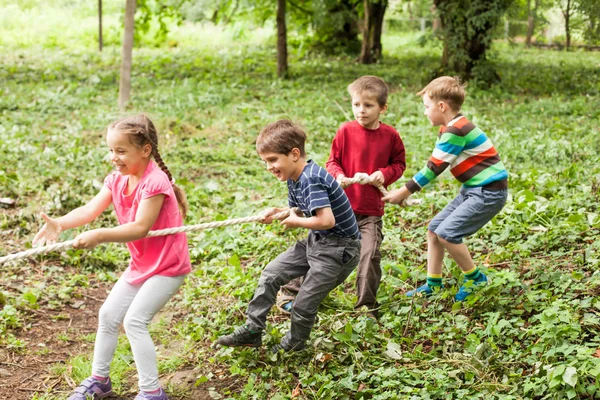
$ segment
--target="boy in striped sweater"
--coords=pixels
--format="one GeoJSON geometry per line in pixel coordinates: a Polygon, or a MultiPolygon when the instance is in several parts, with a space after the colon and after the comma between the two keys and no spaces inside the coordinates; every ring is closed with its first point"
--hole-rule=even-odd
{"type": "Polygon", "coordinates": [[[439,135],[432,154],[426,166],[400,189],[391,192],[382,200],[399,205],[412,194],[421,189],[449,167],[455,178],[462,183],[458,196],[430,221],[427,232],[428,242],[427,283],[407,293],[408,297],[421,294],[428,296],[443,287],[442,278],[443,258],[446,250],[461,269],[465,280],[454,298],[458,301],[463,301],[475,290],[488,283],[488,277],[474,264],[467,247],[463,242],[463,238],[476,232],[500,212],[506,202],[508,174],[495,148],[486,134],[463,116],[459,112],[465,97],[464,88],[456,78],[446,76],[435,79],[417,94],[423,97],[425,114],[434,126],[440,126],[439,135]]]}

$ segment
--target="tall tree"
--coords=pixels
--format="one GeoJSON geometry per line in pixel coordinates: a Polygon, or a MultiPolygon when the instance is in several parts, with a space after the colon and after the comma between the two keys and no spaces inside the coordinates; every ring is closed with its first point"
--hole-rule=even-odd
{"type": "Polygon", "coordinates": [[[287,37],[286,16],[286,0],[277,0],[277,13],[276,17],[277,31],[277,75],[282,78],[287,77],[288,73],[287,37]]]}
{"type": "MultiPolygon", "coordinates": [[[[514,0],[433,0],[440,17],[442,27],[439,31],[442,37],[444,44],[442,59],[442,69],[444,73],[455,73],[466,79],[473,77],[474,68],[483,64],[487,58],[487,53],[492,43],[494,32],[508,8],[514,0]]],[[[488,69],[480,78],[489,81],[498,79],[497,73],[488,69]]]]}
{"type": "Polygon", "coordinates": [[[131,80],[132,53],[134,34],[134,17],[136,9],[136,0],[126,0],[124,27],[124,32],[122,48],[122,60],[120,76],[119,97],[119,107],[124,108],[130,100],[131,80]]]}

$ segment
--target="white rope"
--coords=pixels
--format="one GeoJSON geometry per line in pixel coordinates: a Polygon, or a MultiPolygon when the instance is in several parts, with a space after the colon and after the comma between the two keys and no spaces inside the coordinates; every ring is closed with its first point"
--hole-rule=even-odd
{"type": "MultiPolygon", "coordinates": [[[[185,232],[196,231],[227,226],[261,221],[264,217],[261,215],[234,219],[186,226],[163,229],[149,232],[147,237],[151,237],[162,236],[185,232]]],[[[21,252],[5,256],[0,258],[0,265],[10,261],[13,261],[31,256],[55,251],[64,250],[73,247],[74,240],[67,241],[41,247],[34,248],[21,252]]],[[[286,218],[290,213],[290,209],[272,215],[273,220],[281,220],[286,218]]]]}
{"type": "Polygon", "coordinates": [[[388,191],[381,184],[377,183],[371,178],[369,174],[365,173],[358,172],[352,178],[346,177],[343,180],[343,184],[346,186],[357,183],[364,185],[365,184],[370,184],[374,186],[379,189],[383,196],[388,196],[388,191]]]}
{"type": "MultiPolygon", "coordinates": [[[[376,182],[371,178],[369,174],[360,172],[355,174],[352,178],[345,177],[343,180],[343,184],[346,186],[357,183],[362,185],[366,184],[370,184],[376,187],[381,192],[384,197],[388,195],[389,193],[382,185],[376,182]]],[[[421,199],[408,199],[404,200],[400,206],[409,206],[416,205],[421,203],[421,199]]]]}

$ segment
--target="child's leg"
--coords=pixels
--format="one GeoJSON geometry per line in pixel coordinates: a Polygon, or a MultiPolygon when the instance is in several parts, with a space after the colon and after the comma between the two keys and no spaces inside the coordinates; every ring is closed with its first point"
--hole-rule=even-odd
{"type": "Polygon", "coordinates": [[[359,260],[361,242],[356,239],[320,236],[310,233],[308,239],[307,252],[310,268],[306,274],[305,279],[292,308],[291,329],[281,341],[281,345],[287,350],[303,348],[310,335],[315,319],[319,305],[329,292],[344,281],[356,266],[359,260]]]}
{"type": "Polygon", "coordinates": [[[383,239],[382,228],[382,217],[372,216],[356,215],[357,220],[361,234],[361,248],[360,259],[357,269],[357,279],[356,283],[357,289],[357,301],[354,308],[365,306],[372,310],[377,308],[376,296],[381,280],[381,269],[380,265],[381,257],[380,247],[383,239]]]}
{"type": "Polygon", "coordinates": [[[125,316],[124,325],[131,347],[138,373],[139,386],[142,391],[147,392],[159,389],[158,373],[155,348],[154,344],[148,330],[148,326],[153,318],[176,292],[184,281],[185,275],[174,277],[155,275],[143,283],[125,316]]]}
{"type": "Polygon", "coordinates": [[[304,239],[297,242],[293,246],[282,253],[267,265],[261,274],[256,291],[252,300],[248,305],[246,323],[249,329],[254,332],[262,331],[266,326],[266,318],[270,310],[275,303],[277,293],[282,286],[294,278],[304,276],[309,268],[306,245],[307,239],[304,239]]]}
{"type": "Polygon", "coordinates": [[[448,252],[459,266],[463,272],[471,271],[476,268],[467,247],[463,242],[463,238],[471,235],[479,230],[497,214],[501,211],[505,203],[507,194],[507,190],[495,191],[488,191],[479,187],[475,188],[469,188],[461,187],[462,203],[457,207],[440,223],[432,229],[438,237],[441,244],[448,252]]]}
{"type": "Polygon", "coordinates": [[[122,276],[116,283],[99,311],[99,322],[94,349],[94,355],[92,367],[92,375],[99,377],[109,377],[110,365],[117,345],[118,337],[118,330],[131,303],[142,285],[130,285],[122,276]]]}

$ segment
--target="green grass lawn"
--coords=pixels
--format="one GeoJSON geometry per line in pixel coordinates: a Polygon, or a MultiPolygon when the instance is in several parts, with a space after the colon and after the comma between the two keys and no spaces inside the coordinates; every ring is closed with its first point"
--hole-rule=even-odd
{"type": "MultiPolygon", "coordinates": [[[[174,356],[160,359],[164,376],[191,368],[197,385],[217,398],[290,398],[297,387],[304,399],[336,399],[593,398],[600,395],[600,307],[599,238],[600,157],[599,122],[600,62],[599,53],[538,51],[496,42],[494,62],[503,81],[489,90],[471,82],[463,112],[490,135],[509,171],[510,199],[502,213],[468,241],[475,260],[494,281],[465,304],[452,301],[461,275],[451,260],[446,259],[446,292],[429,301],[407,299],[403,293],[425,280],[427,223],[459,190],[448,172],[416,196],[424,201],[410,208],[388,207],[385,219],[383,254],[384,276],[379,295],[383,315],[377,326],[353,311],[355,275],[325,300],[312,336],[312,350],[278,358],[263,351],[212,348],[212,341],[241,323],[262,267],[306,231],[283,231],[280,226],[246,225],[189,234],[194,270],[171,307],[179,312],[176,319],[153,327],[159,348],[179,347],[174,356]]],[[[1,1],[0,10],[0,196],[17,199],[16,208],[0,210],[0,256],[25,249],[40,226],[39,211],[59,216],[91,199],[111,169],[103,136],[108,124],[122,115],[145,111],[159,127],[161,153],[178,183],[185,189],[190,205],[187,225],[259,214],[265,207],[286,205],[286,188],[268,173],[254,150],[254,139],[263,126],[281,117],[290,118],[307,130],[309,157],[324,165],[335,130],[352,113],[346,86],[360,75],[375,74],[391,84],[389,109],[382,120],[399,130],[407,149],[407,170],[397,188],[425,164],[437,136],[424,115],[420,98],[415,95],[438,65],[441,48],[418,46],[418,35],[384,35],[385,58],[379,65],[361,66],[348,56],[305,55],[291,49],[291,80],[275,79],[275,45],[270,30],[235,26],[224,30],[208,26],[186,25],[174,29],[165,45],[135,49],[132,82],[132,105],[124,112],[117,110],[117,97],[120,62],[118,8],[112,1],[107,4],[108,47],[100,54],[95,47],[94,8],[79,2],[67,12],[81,21],[67,25],[57,12],[60,2],[50,2],[42,11],[1,1]],[[22,31],[18,22],[30,21],[31,28],[22,31]]],[[[47,273],[62,283],[40,290],[32,285],[22,296],[2,289],[7,305],[0,312],[0,345],[29,354],[37,350],[16,340],[17,325],[29,322],[34,304],[57,307],[84,290],[79,281],[50,268],[47,273]]],[[[37,262],[80,269],[81,275],[98,274],[110,282],[126,267],[127,253],[124,246],[110,245],[91,251],[68,251],[0,268],[0,282],[9,282],[37,262]]],[[[120,391],[135,385],[135,369],[125,339],[118,351],[114,374],[120,391]]],[[[77,381],[89,373],[92,350],[50,371],[77,381]]],[[[264,338],[268,345],[280,340],[290,323],[274,311],[264,338]]],[[[184,399],[195,388],[172,385],[169,392],[184,399]]],[[[113,214],[105,213],[92,227],[116,225],[113,214]]],[[[58,398],[51,392],[35,398],[58,398]]],[[[67,232],[62,237],[69,240],[77,232],[67,232]]]]}

